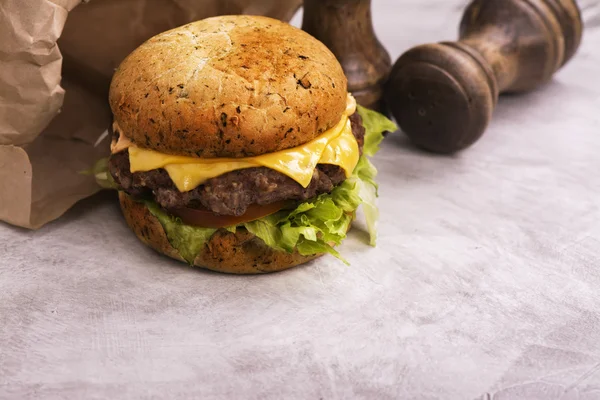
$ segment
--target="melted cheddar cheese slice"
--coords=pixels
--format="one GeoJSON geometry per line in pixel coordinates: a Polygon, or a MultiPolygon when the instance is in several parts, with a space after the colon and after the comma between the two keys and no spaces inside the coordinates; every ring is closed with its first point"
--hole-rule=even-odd
{"type": "Polygon", "coordinates": [[[317,164],[330,164],[339,166],[344,170],[347,177],[351,175],[358,162],[359,156],[358,144],[353,134],[348,116],[355,111],[356,106],[353,98],[349,97],[349,102],[346,112],[338,124],[311,141],[300,146],[272,153],[252,157],[238,158],[214,158],[206,159],[191,157],[170,155],[137,147],[121,134],[118,142],[114,143],[111,149],[113,153],[128,149],[130,160],[130,169],[132,173],[148,171],[155,169],[164,168],[180,192],[190,191],[210,179],[231,171],[262,166],[275,170],[293,179],[301,185],[306,188],[310,183],[317,164]]]}

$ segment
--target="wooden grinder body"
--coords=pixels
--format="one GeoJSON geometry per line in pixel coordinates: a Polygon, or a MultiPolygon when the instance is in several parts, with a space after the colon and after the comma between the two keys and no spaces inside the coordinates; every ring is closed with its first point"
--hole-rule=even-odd
{"type": "Polygon", "coordinates": [[[383,87],[391,68],[391,58],[376,36],[373,28],[371,10],[371,0],[305,0],[302,29],[324,43],[332,52],[340,62],[348,79],[348,89],[355,97],[360,105],[381,111],[385,108],[381,103],[383,92],[383,87]]]}
{"type": "Polygon", "coordinates": [[[582,34],[582,23],[580,13],[574,0],[474,0],[467,7],[460,24],[459,41],[417,46],[403,54],[394,64],[386,90],[385,99],[402,129],[416,145],[428,150],[440,153],[449,153],[461,150],[471,145],[481,137],[490,121],[500,93],[530,91],[549,81],[556,72],[571,59],[579,46],[582,34]]]}

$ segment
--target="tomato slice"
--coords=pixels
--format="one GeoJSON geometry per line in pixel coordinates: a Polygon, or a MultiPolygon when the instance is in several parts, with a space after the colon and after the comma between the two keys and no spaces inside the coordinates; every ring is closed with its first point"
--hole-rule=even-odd
{"type": "Polygon", "coordinates": [[[220,215],[216,215],[211,211],[204,208],[200,209],[183,207],[181,208],[169,209],[168,212],[175,216],[180,218],[185,224],[195,226],[207,228],[220,228],[232,226],[258,219],[274,213],[285,207],[288,203],[286,200],[265,205],[260,205],[254,204],[249,206],[244,214],[240,216],[220,215]]]}

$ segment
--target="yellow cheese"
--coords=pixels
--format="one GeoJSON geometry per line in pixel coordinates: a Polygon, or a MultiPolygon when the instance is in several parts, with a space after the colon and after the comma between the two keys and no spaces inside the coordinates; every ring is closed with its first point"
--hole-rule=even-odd
{"type": "Polygon", "coordinates": [[[330,164],[339,166],[344,170],[347,177],[351,175],[359,159],[359,149],[351,128],[351,124],[348,115],[354,112],[356,106],[353,98],[349,97],[348,107],[345,114],[338,124],[310,142],[297,147],[276,152],[252,157],[240,158],[220,158],[206,159],[191,157],[175,156],[137,147],[127,140],[122,146],[120,141],[112,147],[119,149],[129,148],[130,168],[132,173],[164,168],[180,191],[185,192],[195,188],[207,180],[231,171],[262,166],[275,170],[295,180],[305,188],[309,185],[317,164],[330,164]]]}
{"type": "Polygon", "coordinates": [[[359,160],[359,150],[357,141],[352,132],[350,120],[347,120],[346,125],[347,125],[341,135],[340,135],[329,143],[325,148],[318,163],[337,165],[344,169],[347,177],[349,177],[352,173],[359,160]]]}

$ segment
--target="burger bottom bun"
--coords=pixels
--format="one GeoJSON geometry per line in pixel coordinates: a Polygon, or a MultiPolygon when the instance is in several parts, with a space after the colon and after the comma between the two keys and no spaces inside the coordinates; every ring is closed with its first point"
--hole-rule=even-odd
{"type": "MultiPolygon", "coordinates": [[[[195,266],[223,273],[238,274],[260,274],[280,271],[306,263],[323,255],[319,254],[308,256],[301,255],[296,252],[290,253],[277,251],[269,247],[260,239],[244,229],[238,229],[236,234],[220,228],[209,240],[193,262],[195,266]]],[[[141,241],[158,252],[180,261],[185,262],[176,249],[172,247],[161,224],[143,203],[134,200],[124,192],[119,192],[119,200],[122,212],[128,225],[141,241]]]]}

